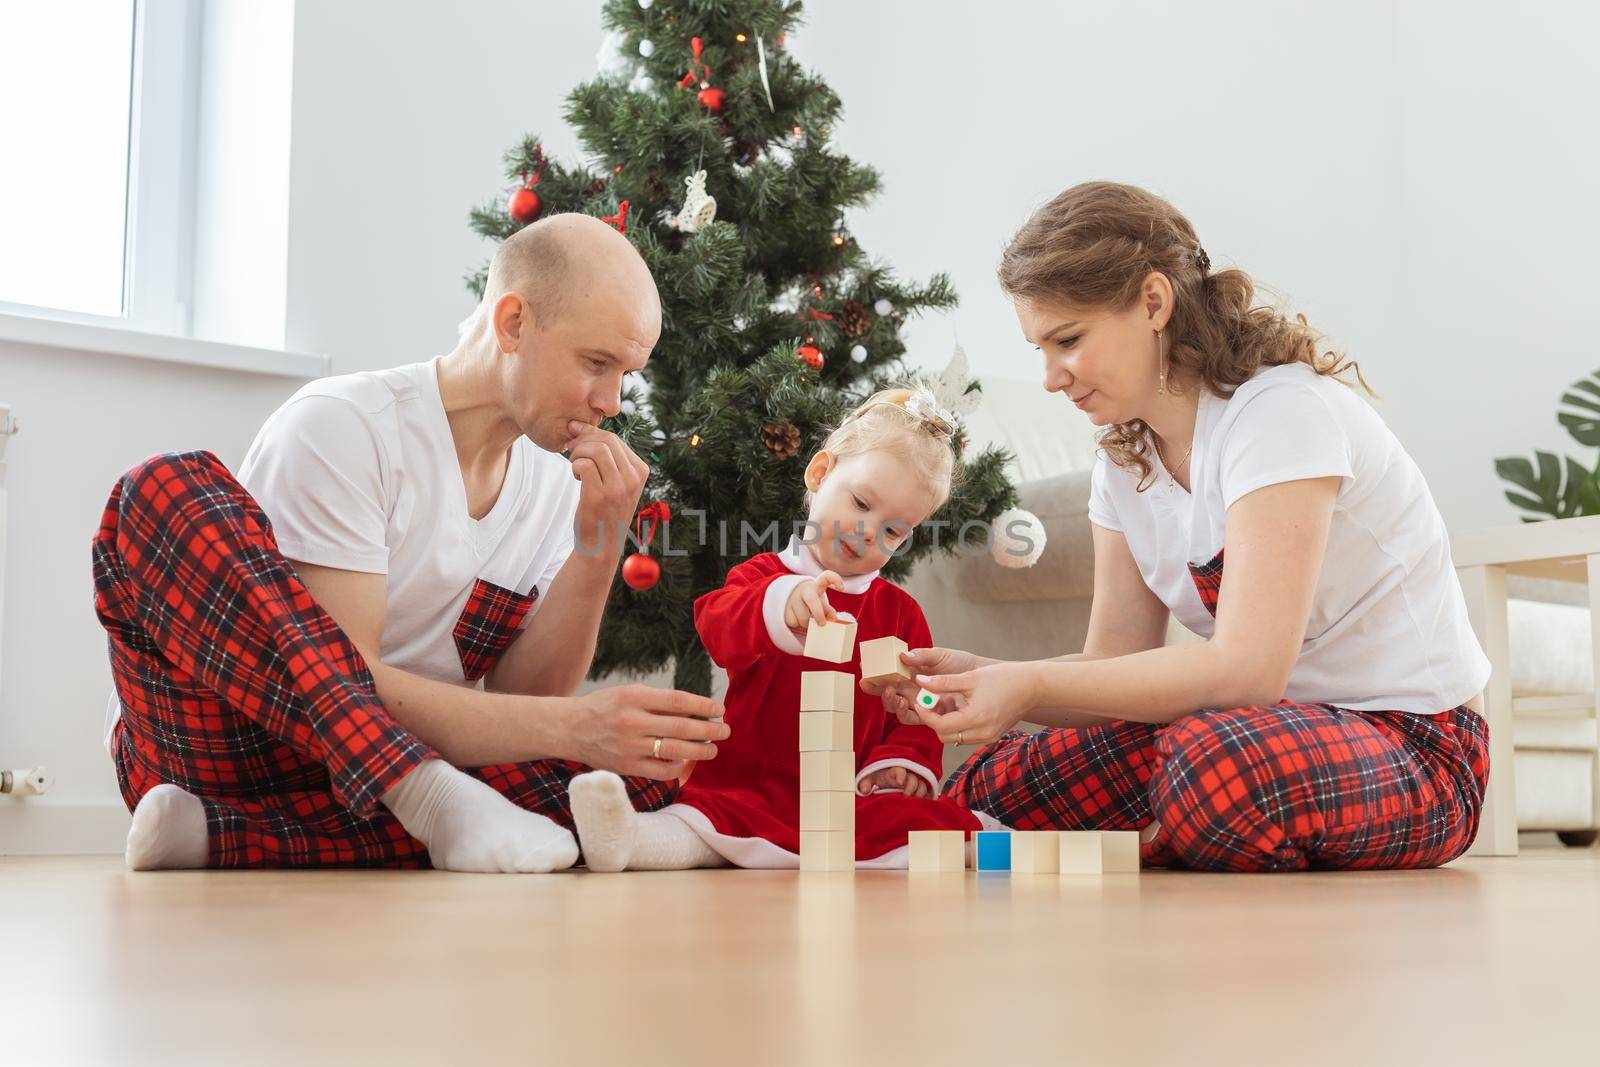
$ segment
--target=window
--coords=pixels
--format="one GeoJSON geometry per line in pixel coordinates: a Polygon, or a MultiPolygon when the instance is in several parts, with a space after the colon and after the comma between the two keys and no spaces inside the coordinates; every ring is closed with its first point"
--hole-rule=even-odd
{"type": "Polygon", "coordinates": [[[10,3],[0,6],[0,309],[177,334],[188,333],[187,269],[191,257],[194,93],[198,22],[194,0],[74,0],[70,3],[10,3]]]}

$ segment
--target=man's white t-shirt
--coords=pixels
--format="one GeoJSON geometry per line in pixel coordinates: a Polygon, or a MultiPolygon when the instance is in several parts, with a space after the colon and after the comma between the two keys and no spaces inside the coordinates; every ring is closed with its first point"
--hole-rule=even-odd
{"type": "Polygon", "coordinates": [[[1137,493],[1137,476],[1099,456],[1093,471],[1088,516],[1098,526],[1123,533],[1146,584],[1190,631],[1209,639],[1215,619],[1200,597],[1195,576],[1225,566],[1224,535],[1228,507],[1256,489],[1289,481],[1338,475],[1341,479],[1304,642],[1284,696],[1289,700],[1358,709],[1436,714],[1464,704],[1484,689],[1491,667],[1470,626],[1443,521],[1419,469],[1375,411],[1345,385],[1298,363],[1264,369],[1225,400],[1202,390],[1195,423],[1189,492],[1170,482],[1159,456],[1151,455],[1155,482],[1137,493]]]}
{"type": "MultiPolygon", "coordinates": [[[[545,451],[523,436],[514,442],[501,492],[488,515],[471,519],[454,441],[440,395],[436,360],[318,380],[303,387],[262,425],[238,472],[238,479],[265,511],[282,554],[293,561],[387,576],[387,611],[379,657],[385,664],[436,680],[463,685],[478,685],[491,664],[531,619],[554,577],[574,548],[574,520],[580,487],[565,456],[545,451]]],[[[107,730],[119,712],[113,693],[107,730]]]]}

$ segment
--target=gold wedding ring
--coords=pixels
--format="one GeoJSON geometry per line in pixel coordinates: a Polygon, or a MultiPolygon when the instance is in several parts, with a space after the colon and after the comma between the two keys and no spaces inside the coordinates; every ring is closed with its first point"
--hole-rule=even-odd
{"type": "Polygon", "coordinates": [[[957,745],[960,746],[964,744],[963,738],[964,736],[964,731],[958,730],[956,742],[957,745]]]}
{"type": "Polygon", "coordinates": [[[652,755],[654,759],[658,760],[662,759],[661,750],[664,738],[659,736],[653,740],[652,755]]]}

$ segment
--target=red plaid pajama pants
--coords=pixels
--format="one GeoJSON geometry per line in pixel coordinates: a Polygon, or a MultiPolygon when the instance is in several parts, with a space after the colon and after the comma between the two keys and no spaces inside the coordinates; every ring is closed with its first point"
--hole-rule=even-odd
{"type": "MultiPolygon", "coordinates": [[[[130,811],[155,784],[172,783],[203,800],[210,834],[209,865],[216,867],[307,866],[428,867],[427,852],[377,800],[433,750],[392,719],[360,654],[311,596],[278,550],[267,516],[213,454],[196,452],[155,456],[126,473],[114,486],[93,545],[96,611],[106,631],[116,690],[123,710],[111,742],[120,789],[130,811]]],[[[565,786],[581,765],[549,759],[470,770],[516,804],[572,826],[565,786]]],[[[677,788],[667,782],[628,781],[636,808],[650,811],[672,801],[677,788]]]]}
{"type": "Polygon", "coordinates": [[[1010,733],[973,755],[945,784],[945,795],[1017,829],[1140,829],[1154,821],[1160,829],[1143,848],[1145,863],[1207,870],[1288,871],[1322,868],[1414,868],[1439,866],[1462,854],[1476,835],[1488,770],[1487,727],[1478,715],[1464,706],[1438,715],[1354,711],[1329,705],[1284,702],[1275,706],[1202,710],[1165,725],[1115,721],[1103,726],[1010,733]]]}

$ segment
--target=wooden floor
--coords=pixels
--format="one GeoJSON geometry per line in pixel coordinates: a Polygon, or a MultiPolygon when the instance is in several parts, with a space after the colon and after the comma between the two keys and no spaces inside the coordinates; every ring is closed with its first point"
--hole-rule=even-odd
{"type": "Polygon", "coordinates": [[[323,1063],[718,1064],[1353,1063],[1595,1063],[1600,1013],[1600,850],[1548,850],[1425,872],[1244,877],[1154,872],[1135,878],[862,873],[854,876],[732,871],[519,877],[360,872],[131,874],[114,858],[0,858],[0,1063],[323,1063]]]}

